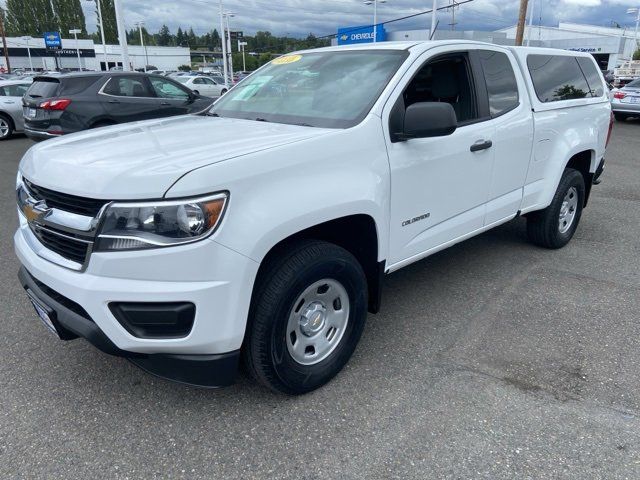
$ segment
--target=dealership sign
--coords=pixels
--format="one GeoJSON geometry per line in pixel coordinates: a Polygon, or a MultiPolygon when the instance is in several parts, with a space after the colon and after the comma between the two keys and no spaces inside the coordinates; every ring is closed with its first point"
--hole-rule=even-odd
{"type": "MultiPolygon", "coordinates": [[[[338,29],[337,37],[338,45],[343,45],[365,43],[373,43],[375,34],[374,31],[374,25],[369,26],[355,27],[346,27],[338,29]]],[[[379,24],[377,27],[377,41],[386,41],[386,31],[383,24],[379,24]]]]}
{"type": "Polygon", "coordinates": [[[58,50],[62,48],[61,38],[59,32],[45,32],[43,36],[44,36],[45,45],[47,49],[52,50],[58,50]]]}

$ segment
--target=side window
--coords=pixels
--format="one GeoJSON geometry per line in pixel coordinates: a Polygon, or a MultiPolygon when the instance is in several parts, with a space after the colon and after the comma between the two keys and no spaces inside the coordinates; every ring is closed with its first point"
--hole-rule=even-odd
{"type": "Polygon", "coordinates": [[[527,62],[536,93],[540,101],[546,103],[550,102],[584,98],[590,95],[590,89],[575,57],[555,55],[528,55],[527,62]]]}
{"type": "Polygon", "coordinates": [[[602,77],[595,64],[590,58],[582,57],[578,57],[577,60],[590,88],[590,96],[595,97],[599,97],[603,96],[604,92],[602,77]]]}
{"type": "Polygon", "coordinates": [[[161,98],[184,100],[186,100],[189,98],[189,94],[184,90],[173,83],[164,79],[157,78],[153,78],[151,81],[152,86],[157,96],[161,98]]]}
{"type": "Polygon", "coordinates": [[[7,96],[5,92],[5,91],[4,87],[0,87],[0,96],[7,96]]]}
{"type": "Polygon", "coordinates": [[[215,85],[215,82],[212,80],[208,78],[203,78],[205,79],[202,79],[205,84],[210,85],[215,85]]]}
{"type": "Polygon", "coordinates": [[[203,84],[205,83],[203,79],[201,78],[198,78],[194,79],[193,83],[196,84],[203,84]]]}
{"type": "Polygon", "coordinates": [[[463,53],[448,55],[431,60],[420,69],[403,93],[405,108],[414,103],[423,102],[446,102],[451,104],[454,109],[459,124],[477,119],[478,111],[475,97],[473,93],[473,85],[471,79],[471,71],[467,54],[463,53]]]}
{"type": "Polygon", "coordinates": [[[128,77],[112,77],[104,88],[103,93],[110,95],[125,97],[150,97],[152,96],[146,87],[143,79],[128,77]]]}
{"type": "Polygon", "coordinates": [[[518,89],[516,78],[510,61],[507,55],[501,52],[485,50],[479,50],[479,56],[485,79],[489,102],[490,117],[494,118],[514,108],[519,104],[518,89]]]}

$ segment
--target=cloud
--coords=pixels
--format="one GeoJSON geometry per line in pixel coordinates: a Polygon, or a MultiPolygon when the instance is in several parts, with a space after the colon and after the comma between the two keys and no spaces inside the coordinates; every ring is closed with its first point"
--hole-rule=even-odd
{"type": "MultiPolygon", "coordinates": [[[[225,0],[225,9],[236,14],[231,20],[231,28],[253,34],[257,31],[269,31],[276,35],[305,36],[312,33],[318,36],[334,34],[338,27],[373,23],[373,7],[365,5],[362,0],[225,0]]],[[[183,29],[193,28],[199,35],[215,28],[220,30],[217,0],[122,0],[127,27],[131,28],[135,22],[145,21],[149,31],[155,32],[166,23],[174,33],[180,25],[183,29]]],[[[635,19],[626,14],[626,6],[635,6],[636,0],[534,0],[534,24],[542,17],[542,25],[557,25],[558,21],[570,21],[608,26],[614,21],[622,25],[631,25],[635,19]]],[[[516,24],[520,0],[475,0],[456,8],[456,29],[495,30],[516,24]]],[[[378,6],[378,21],[382,22],[428,10],[432,2],[420,0],[390,0],[378,6]]],[[[431,21],[430,15],[422,15],[414,18],[392,23],[386,26],[388,30],[429,29],[431,21]]],[[[95,31],[96,19],[93,5],[89,2],[83,2],[89,31],[95,31]]],[[[449,29],[452,17],[452,11],[439,11],[439,29],[449,29]]],[[[439,0],[439,5],[450,4],[451,0],[439,0]]]]}

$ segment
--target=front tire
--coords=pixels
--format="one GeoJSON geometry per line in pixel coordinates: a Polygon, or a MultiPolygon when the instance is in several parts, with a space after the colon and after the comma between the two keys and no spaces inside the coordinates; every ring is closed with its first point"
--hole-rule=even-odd
{"type": "Polygon", "coordinates": [[[583,175],[575,169],[567,168],[563,174],[551,204],[544,210],[533,212],[527,216],[527,231],[529,239],[535,244],[550,249],[559,249],[566,245],[574,235],[581,217],[585,196],[585,185],[583,175]]]}
{"type": "Polygon", "coordinates": [[[256,284],[250,314],[250,321],[243,351],[244,361],[250,373],[260,382],[273,390],[292,395],[306,393],[318,388],[332,379],[345,365],[354,351],[362,333],[367,315],[367,283],[362,267],[352,254],[336,245],[320,241],[308,240],[297,243],[270,260],[256,284]]]}

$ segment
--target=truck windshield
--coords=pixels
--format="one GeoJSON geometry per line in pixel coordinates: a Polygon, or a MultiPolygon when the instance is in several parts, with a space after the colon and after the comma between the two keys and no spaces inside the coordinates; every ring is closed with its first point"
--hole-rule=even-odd
{"type": "Polygon", "coordinates": [[[348,50],[344,51],[317,52],[287,55],[274,60],[239,84],[215,103],[208,115],[328,128],[348,128],[362,121],[408,54],[405,50],[348,50]]]}

